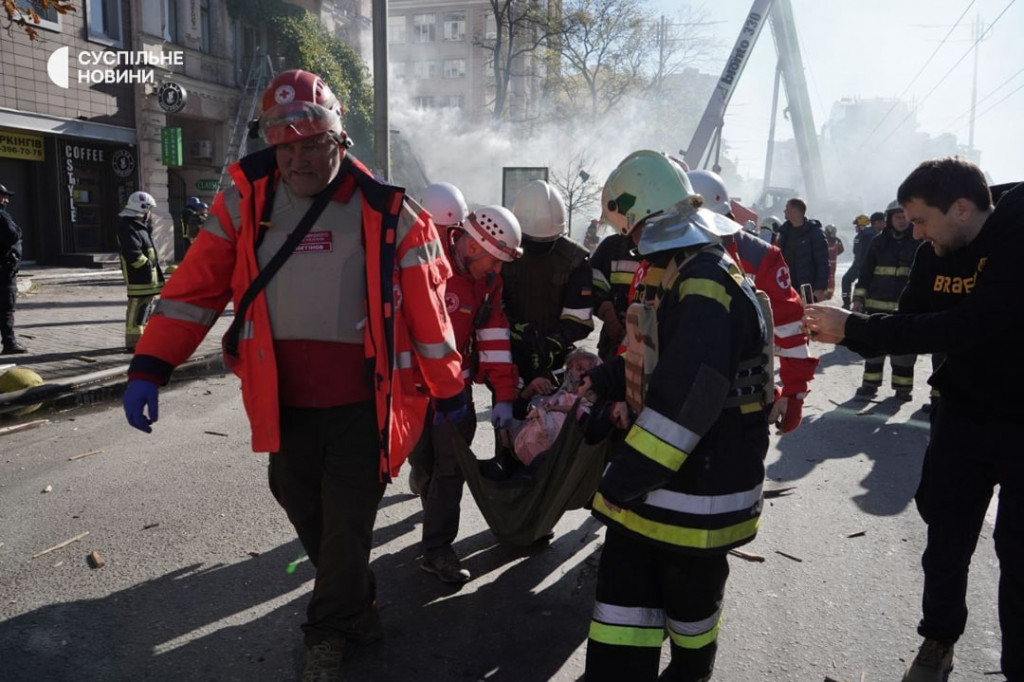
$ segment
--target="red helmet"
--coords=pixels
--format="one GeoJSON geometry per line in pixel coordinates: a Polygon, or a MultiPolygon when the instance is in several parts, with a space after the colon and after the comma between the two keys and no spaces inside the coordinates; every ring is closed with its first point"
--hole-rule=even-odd
{"type": "Polygon", "coordinates": [[[263,93],[262,110],[259,127],[263,140],[270,146],[290,143],[326,132],[331,132],[343,137],[342,119],[343,109],[328,85],[318,75],[302,70],[289,70],[278,74],[263,93]]]}

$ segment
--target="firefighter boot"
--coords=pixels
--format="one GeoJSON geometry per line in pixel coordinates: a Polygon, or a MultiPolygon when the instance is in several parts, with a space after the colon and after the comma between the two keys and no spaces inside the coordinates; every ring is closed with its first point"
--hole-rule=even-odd
{"type": "Polygon", "coordinates": [[[847,293],[842,293],[842,308],[849,311],[851,304],[851,296],[847,293]]]}
{"type": "Polygon", "coordinates": [[[953,645],[945,645],[933,639],[926,638],[920,647],[919,651],[902,679],[905,682],[947,682],[953,667],[953,645]]]}

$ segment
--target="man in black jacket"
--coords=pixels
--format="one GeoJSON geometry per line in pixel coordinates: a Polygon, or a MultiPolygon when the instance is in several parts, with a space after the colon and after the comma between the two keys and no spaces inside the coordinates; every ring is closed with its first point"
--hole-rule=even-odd
{"type": "Polygon", "coordinates": [[[16,277],[20,264],[22,253],[22,231],[7,211],[6,207],[14,193],[7,189],[5,185],[0,184],[0,336],[2,336],[2,355],[27,353],[27,349],[18,344],[14,335],[14,313],[17,294],[16,277]]]}
{"type": "Polygon", "coordinates": [[[811,284],[815,301],[825,301],[829,274],[828,247],[823,229],[819,221],[806,218],[807,204],[802,198],[792,198],[787,203],[785,209],[786,220],[780,228],[777,243],[790,270],[793,288],[799,291],[802,284],[811,284]]]}
{"type": "Polygon", "coordinates": [[[994,188],[1001,197],[995,207],[982,171],[970,162],[954,157],[923,162],[899,187],[897,198],[914,227],[914,236],[929,242],[921,247],[896,313],[869,316],[822,306],[809,306],[804,323],[819,341],[843,343],[861,354],[946,352],[946,359],[929,381],[942,395],[931,413],[932,431],[915,500],[929,531],[922,561],[924,572],[923,616],[917,630],[925,640],[904,681],[945,680],[953,665],[953,645],[964,631],[967,617],[966,597],[968,569],[996,484],[1001,488],[993,538],[1000,563],[999,614],[1003,639],[1001,668],[1008,680],[1024,680],[1024,514],[1024,458],[1020,457],[1019,425],[1024,419],[1024,405],[1017,394],[1024,379],[1024,365],[1017,361],[1020,329],[1024,327],[1024,307],[1016,302],[1019,290],[1018,261],[1024,245],[1024,185],[994,188]]]}

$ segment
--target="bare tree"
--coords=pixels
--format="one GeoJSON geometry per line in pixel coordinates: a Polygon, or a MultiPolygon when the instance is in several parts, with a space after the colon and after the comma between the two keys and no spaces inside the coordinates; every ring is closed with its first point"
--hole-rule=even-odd
{"type": "Polygon", "coordinates": [[[590,174],[594,167],[594,157],[584,148],[580,148],[570,155],[567,162],[559,169],[551,169],[551,182],[562,194],[565,200],[568,214],[568,223],[571,235],[572,222],[573,214],[584,215],[600,202],[602,187],[601,183],[591,178],[590,174]]]}
{"type": "Polygon", "coordinates": [[[627,96],[642,95],[661,89],[667,80],[683,72],[685,68],[707,59],[714,43],[701,33],[700,27],[706,24],[704,12],[683,5],[678,19],[672,21],[654,15],[641,0],[568,0],[564,6],[564,36],[560,45],[561,67],[553,76],[558,89],[564,114],[574,115],[584,112],[595,120],[617,107],[627,96]]]}
{"type": "Polygon", "coordinates": [[[536,0],[489,0],[495,23],[495,34],[474,37],[474,44],[491,52],[490,61],[495,87],[492,114],[492,120],[500,121],[507,117],[508,111],[510,84],[516,76],[524,77],[529,75],[529,70],[524,63],[525,57],[539,52],[542,46],[561,34],[560,2],[541,3],[536,0]]]}

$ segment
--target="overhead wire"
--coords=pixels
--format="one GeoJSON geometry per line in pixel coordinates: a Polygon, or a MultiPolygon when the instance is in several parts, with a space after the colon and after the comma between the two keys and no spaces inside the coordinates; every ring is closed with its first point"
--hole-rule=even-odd
{"type": "MultiPolygon", "coordinates": [[[[999,85],[979,100],[971,107],[959,115],[955,117],[942,127],[946,129],[952,128],[964,118],[970,114],[972,110],[975,110],[977,106],[981,104],[994,95],[1019,75],[1024,72],[1024,68],[1022,68],[1013,74],[999,85]]],[[[1005,96],[999,103],[1006,100],[1005,96]]],[[[990,107],[986,112],[992,109],[990,107]]],[[[1016,91],[1015,89],[1011,94],[1016,91]]]]}
{"type": "Polygon", "coordinates": [[[957,60],[925,95],[892,130],[889,134],[878,143],[874,148],[877,149],[900,129],[911,117],[915,115],[919,107],[943,84],[945,80],[973,50],[977,48],[978,43],[988,34],[1016,1],[1017,0],[1011,0],[990,25],[972,42],[971,46],[957,60]]]}
{"type": "Polygon", "coordinates": [[[865,139],[863,146],[866,147],[873,137],[896,108],[904,96],[913,86],[927,67],[929,66],[937,54],[947,42],[949,38],[976,2],[976,0],[971,0],[967,6],[932,53],[927,59],[905,88],[893,101],[890,107],[883,116],[879,119],[874,128],[870,131],[865,139]]]}

